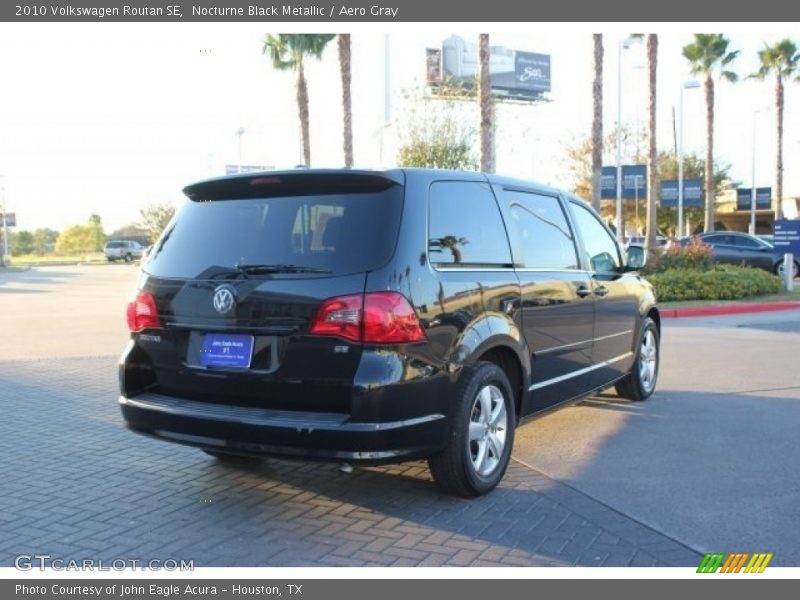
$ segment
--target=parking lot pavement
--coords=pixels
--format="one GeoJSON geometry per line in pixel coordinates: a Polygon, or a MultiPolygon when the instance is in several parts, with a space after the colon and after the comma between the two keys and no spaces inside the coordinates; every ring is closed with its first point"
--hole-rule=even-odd
{"type": "Polygon", "coordinates": [[[619,401],[611,392],[545,417],[518,430],[517,455],[547,474],[701,551],[728,552],[774,551],[773,564],[800,566],[800,541],[797,537],[797,524],[800,520],[800,445],[797,440],[800,423],[800,380],[797,375],[800,343],[800,310],[723,317],[682,319],[664,321],[663,358],[657,394],[642,405],[619,401]]]}
{"type": "Polygon", "coordinates": [[[315,565],[698,565],[701,551],[774,551],[776,564],[798,564],[798,543],[789,539],[796,528],[797,454],[790,431],[798,422],[796,381],[782,376],[785,363],[772,357],[798,341],[795,335],[762,328],[687,325],[680,321],[666,324],[662,381],[657,396],[638,406],[607,395],[533,421],[519,429],[515,458],[499,490],[473,501],[440,496],[421,462],[341,473],[336,465],[253,460],[228,468],[199,451],[131,434],[124,429],[116,403],[116,360],[125,340],[122,304],[137,275],[135,269],[123,265],[50,269],[0,275],[0,386],[0,565],[9,566],[17,554],[46,553],[59,558],[193,559],[198,566],[315,565]]]}

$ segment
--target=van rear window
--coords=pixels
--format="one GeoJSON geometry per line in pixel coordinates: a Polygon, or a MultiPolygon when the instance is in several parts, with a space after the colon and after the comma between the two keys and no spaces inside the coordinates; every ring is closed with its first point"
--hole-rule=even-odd
{"type": "Polygon", "coordinates": [[[154,247],[144,270],[158,277],[183,278],[214,277],[228,271],[235,272],[237,265],[289,265],[326,271],[338,275],[367,271],[382,266],[391,258],[397,238],[402,207],[403,186],[393,185],[384,190],[371,192],[185,202],[154,247]]]}

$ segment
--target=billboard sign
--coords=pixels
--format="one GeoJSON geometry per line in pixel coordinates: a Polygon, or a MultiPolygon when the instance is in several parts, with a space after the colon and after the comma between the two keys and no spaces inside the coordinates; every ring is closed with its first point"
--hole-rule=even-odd
{"type": "Polygon", "coordinates": [[[16,215],[12,211],[0,216],[4,217],[0,221],[0,225],[4,224],[8,227],[16,227],[16,215]]]}
{"type": "MultiPolygon", "coordinates": [[[[622,199],[643,199],[647,197],[647,169],[646,165],[622,165],[622,199]]],[[[617,181],[616,174],[618,169],[614,166],[602,167],[601,180],[601,199],[616,199],[617,195],[617,181]]]]}
{"type": "MultiPolygon", "coordinates": [[[[756,210],[768,210],[772,208],[772,192],[771,187],[764,187],[762,188],[756,188],[756,210]]],[[[751,188],[737,188],[737,210],[742,211],[747,211],[751,210],[751,202],[752,192],[751,188]]]]}
{"type": "MultiPolygon", "coordinates": [[[[704,190],[703,179],[683,179],[683,207],[702,207],[704,204],[704,190]]],[[[678,207],[678,180],[667,180],[661,182],[660,206],[664,208],[674,208],[678,207]]]]}
{"type": "MultiPolygon", "coordinates": [[[[490,49],[490,62],[489,66],[491,86],[494,92],[499,95],[516,95],[526,97],[538,97],[551,90],[551,63],[549,55],[523,51],[492,45],[490,49]]],[[[439,75],[439,82],[444,78],[459,81],[467,87],[473,86],[478,73],[479,59],[478,44],[466,41],[459,36],[453,35],[443,41],[440,56],[441,71],[439,75]]],[[[428,49],[426,54],[429,85],[435,73],[436,55],[434,49],[428,49]]]]}
{"type": "Polygon", "coordinates": [[[793,253],[796,257],[800,255],[800,220],[796,220],[780,219],[775,222],[774,230],[773,243],[775,250],[783,254],[788,253],[793,253]]]}

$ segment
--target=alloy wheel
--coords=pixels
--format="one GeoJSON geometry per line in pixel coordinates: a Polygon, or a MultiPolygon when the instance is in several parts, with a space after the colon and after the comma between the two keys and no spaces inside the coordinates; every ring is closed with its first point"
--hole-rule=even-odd
{"type": "Polygon", "coordinates": [[[468,448],[469,455],[475,472],[482,477],[488,477],[497,469],[501,462],[506,445],[507,425],[508,420],[504,397],[500,389],[494,385],[487,385],[478,392],[472,406],[469,425],[468,448]]]}
{"type": "Polygon", "coordinates": [[[650,328],[645,333],[642,340],[639,356],[639,374],[642,387],[646,392],[650,392],[654,388],[657,372],[658,350],[654,333],[650,328]]]}

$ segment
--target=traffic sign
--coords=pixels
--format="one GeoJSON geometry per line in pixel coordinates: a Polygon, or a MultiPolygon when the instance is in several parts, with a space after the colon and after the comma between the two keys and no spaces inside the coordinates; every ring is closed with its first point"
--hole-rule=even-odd
{"type": "MultiPolygon", "coordinates": [[[[4,224],[8,227],[16,227],[16,217],[15,213],[9,212],[10,213],[5,213],[4,218],[4,224]]],[[[3,225],[3,220],[0,220],[0,225],[3,225]]]]}
{"type": "MultiPolygon", "coordinates": [[[[772,191],[770,187],[763,187],[761,188],[756,188],[756,204],[755,208],[758,210],[767,210],[772,208],[772,191]]],[[[747,211],[751,210],[751,202],[752,192],[751,188],[737,188],[737,210],[742,211],[747,211]]]]}
{"type": "Polygon", "coordinates": [[[775,222],[774,231],[773,243],[775,250],[782,254],[790,253],[800,257],[800,220],[794,220],[782,219],[775,222]]]}
{"type": "MultiPolygon", "coordinates": [[[[683,207],[702,207],[704,204],[704,192],[703,179],[683,179],[683,207]]],[[[662,208],[669,208],[678,207],[678,180],[667,180],[661,182],[661,188],[660,203],[662,208]]]]}
{"type": "MultiPolygon", "coordinates": [[[[622,198],[627,199],[643,199],[647,197],[647,169],[646,165],[622,165],[622,198]]],[[[617,195],[617,185],[616,176],[617,170],[615,166],[607,166],[602,167],[601,180],[601,199],[616,199],[617,195]]]]}

